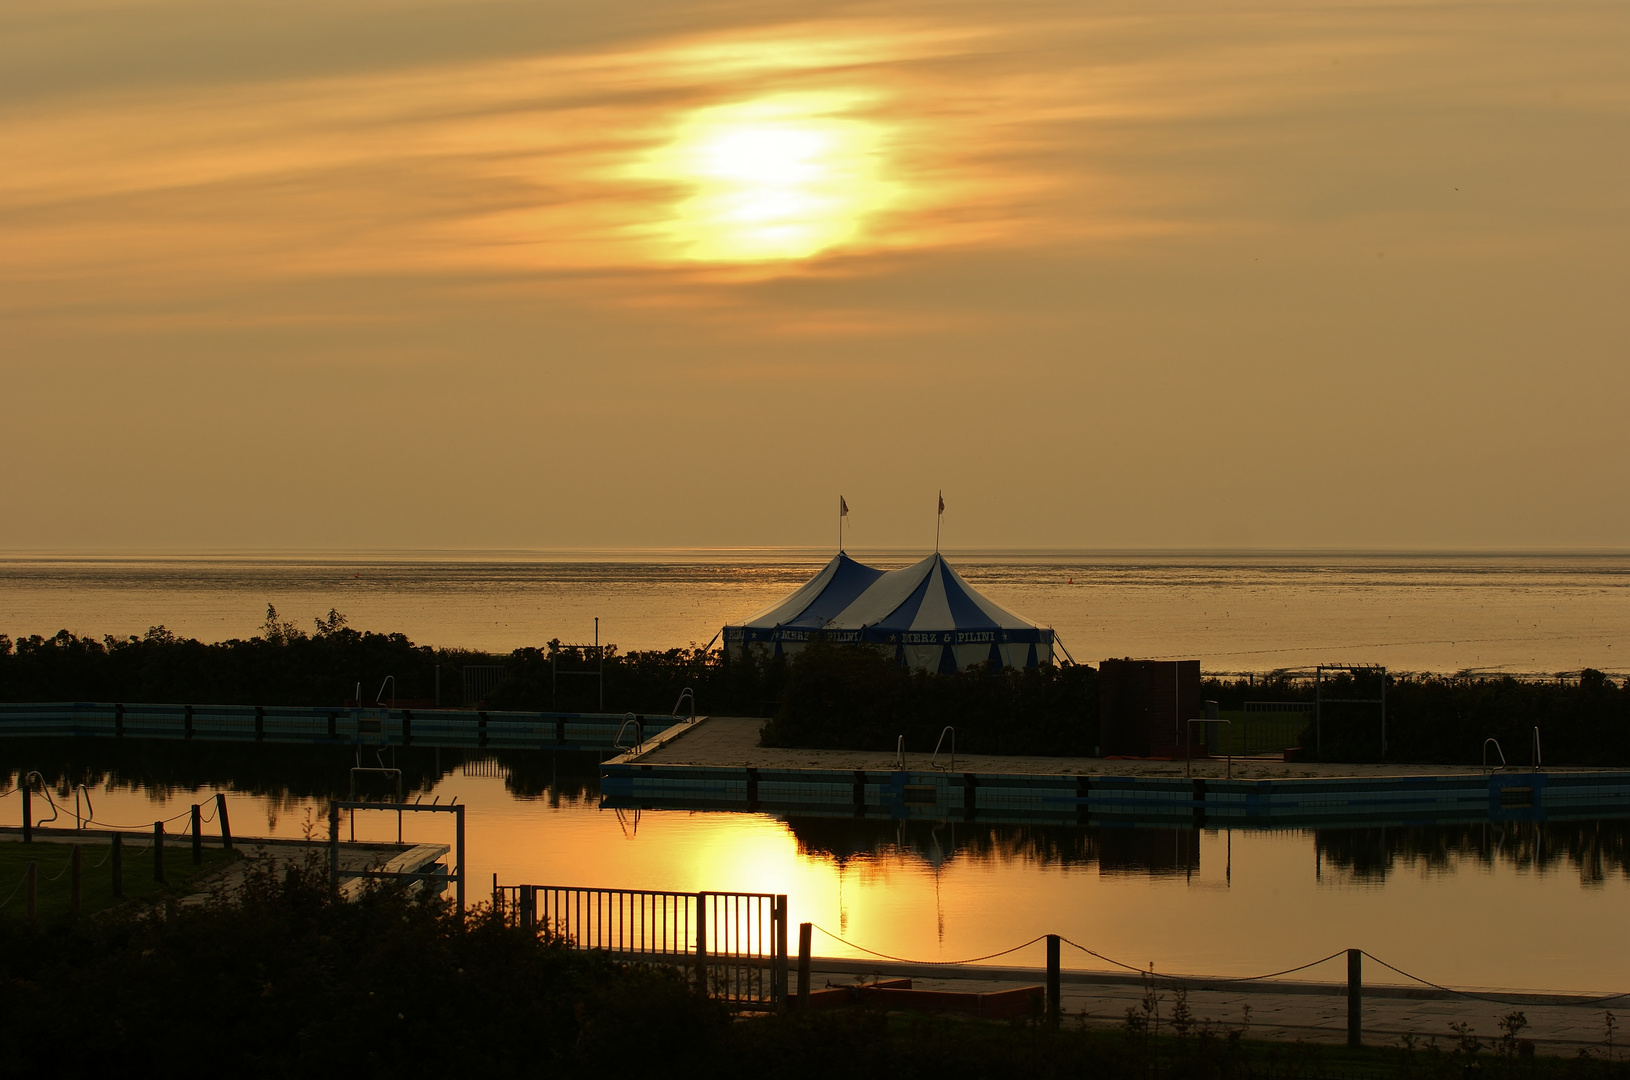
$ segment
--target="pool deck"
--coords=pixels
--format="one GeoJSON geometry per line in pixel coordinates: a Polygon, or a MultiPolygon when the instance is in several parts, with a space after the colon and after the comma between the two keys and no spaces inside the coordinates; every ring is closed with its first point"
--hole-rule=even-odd
{"type": "Polygon", "coordinates": [[[1188,820],[1197,826],[1275,825],[1307,827],[1343,823],[1440,823],[1452,821],[1524,821],[1630,815],[1630,770],[1508,767],[1489,770],[1476,765],[1303,763],[1264,758],[1176,760],[949,754],[921,748],[899,756],[889,751],[788,749],[759,746],[759,718],[705,717],[681,722],[601,765],[604,805],[645,808],[748,810],[816,815],[1028,822],[1154,824],[1188,820]]]}
{"type": "MultiPolygon", "coordinates": [[[[768,719],[712,716],[672,729],[662,738],[647,741],[645,752],[622,755],[605,763],[775,769],[807,769],[886,772],[900,768],[893,752],[770,748],[758,745],[759,731],[768,719]]],[[[1123,776],[1184,777],[1186,762],[1179,760],[1050,757],[1030,755],[956,755],[953,772],[1042,776],[1123,776]]],[[[1483,775],[1485,770],[1476,766],[1287,763],[1277,759],[1243,758],[1232,761],[1233,779],[1265,779],[1483,775]]],[[[1225,758],[1199,759],[1187,764],[1193,777],[1223,778],[1229,767],[1225,758]]],[[[906,771],[930,771],[932,747],[905,753],[906,771]]],[[[941,754],[939,765],[948,765],[949,755],[941,754]]],[[[1553,773],[1587,770],[1547,769],[1553,773]]]]}
{"type": "MultiPolygon", "coordinates": [[[[303,866],[327,874],[330,846],[319,839],[314,841],[238,837],[233,844],[242,856],[198,880],[192,893],[174,900],[180,907],[202,905],[222,895],[232,896],[241,890],[251,869],[268,870],[275,875],[292,866],[303,866]]],[[[439,875],[428,868],[446,858],[451,850],[448,845],[435,844],[348,842],[340,843],[339,887],[342,896],[352,900],[366,889],[370,871],[402,875],[422,873],[432,881],[439,875]]],[[[108,845],[112,833],[106,830],[79,830],[36,827],[33,832],[35,844],[78,844],[88,851],[108,845]]],[[[166,843],[166,862],[173,860],[179,865],[190,858],[190,839],[171,836],[166,843]]],[[[0,842],[22,842],[21,828],[0,827],[0,842]]],[[[121,833],[127,841],[138,847],[148,842],[145,834],[121,833]]],[[[205,845],[218,849],[219,840],[211,837],[205,845]]]]}

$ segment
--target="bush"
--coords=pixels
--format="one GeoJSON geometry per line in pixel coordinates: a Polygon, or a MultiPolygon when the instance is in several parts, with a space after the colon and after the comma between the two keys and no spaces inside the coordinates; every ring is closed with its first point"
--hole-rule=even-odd
{"type": "Polygon", "coordinates": [[[6,1016],[7,1058],[18,1076],[39,1069],[87,1074],[94,1064],[121,1061],[191,1073],[231,1061],[231,1072],[261,1076],[352,1074],[424,1075],[440,1069],[463,1075],[475,1063],[509,1070],[586,1072],[612,1059],[635,1070],[698,1071],[730,1023],[722,1008],[693,994],[676,971],[622,965],[539,938],[477,910],[466,925],[441,901],[419,902],[394,889],[376,891],[351,904],[333,898],[315,867],[294,869],[280,877],[262,871],[233,901],[177,912],[168,919],[134,913],[36,928],[14,918],[0,919],[0,1013],[6,1016]]]}
{"type": "Polygon", "coordinates": [[[902,734],[912,752],[932,749],[945,725],[955,727],[957,751],[967,753],[1060,755],[1090,755],[1097,740],[1097,672],[1089,667],[1045,667],[1029,670],[972,668],[951,676],[909,670],[869,648],[815,642],[798,655],[790,665],[784,702],[763,734],[764,744],[774,746],[892,750],[902,734]]]}

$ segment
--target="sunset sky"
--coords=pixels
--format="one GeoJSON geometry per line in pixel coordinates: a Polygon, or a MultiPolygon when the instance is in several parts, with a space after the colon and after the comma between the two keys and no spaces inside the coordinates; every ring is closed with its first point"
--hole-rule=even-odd
{"type": "Polygon", "coordinates": [[[1337,3],[566,3],[549,0],[5,0],[0,26],[0,432],[0,550],[635,547],[828,543],[841,492],[855,544],[930,547],[937,491],[945,490],[947,547],[1630,548],[1630,6],[1619,2],[1337,3]]]}

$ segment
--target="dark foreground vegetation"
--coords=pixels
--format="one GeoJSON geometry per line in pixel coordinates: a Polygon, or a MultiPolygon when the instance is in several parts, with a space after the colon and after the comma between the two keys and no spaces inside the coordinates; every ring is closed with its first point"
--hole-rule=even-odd
{"type": "MultiPolygon", "coordinates": [[[[390,678],[385,697],[423,709],[438,697],[444,706],[477,705],[464,699],[467,669],[502,668],[501,677],[480,695],[479,705],[493,709],[667,713],[689,687],[701,713],[768,717],[764,742],[777,746],[892,750],[902,734],[912,752],[931,750],[944,726],[954,726],[959,753],[1089,756],[1098,744],[1098,679],[1090,665],[1025,671],[972,669],[952,676],[909,671],[870,649],[816,644],[793,660],[725,661],[719,653],[693,648],[623,654],[608,645],[603,658],[555,642],[502,655],[418,646],[403,635],[359,632],[333,611],[307,632],[269,612],[260,635],[210,644],[176,637],[157,626],[141,637],[96,639],[66,633],[14,641],[0,634],[0,701],[95,701],[334,706],[357,697],[371,704],[390,678]]],[[[1466,764],[1479,762],[1484,739],[1495,736],[1512,764],[1529,764],[1534,727],[1540,729],[1546,764],[1630,765],[1630,687],[1588,669],[1571,677],[1540,681],[1504,677],[1390,676],[1386,685],[1388,760],[1466,764]]],[[[1375,706],[1327,704],[1318,745],[1325,761],[1367,761],[1380,759],[1380,712],[1375,706]]],[[[1315,690],[1309,678],[1277,674],[1244,680],[1206,680],[1201,694],[1227,712],[1249,701],[1313,702],[1315,690]]],[[[1325,699],[1379,697],[1378,676],[1346,675],[1324,684],[1325,699]]],[[[1299,741],[1312,754],[1316,736],[1310,725],[1299,741]]]]}
{"type": "Polygon", "coordinates": [[[675,970],[621,965],[564,947],[476,911],[462,921],[442,903],[382,889],[349,904],[332,899],[318,870],[308,866],[279,875],[254,869],[240,895],[190,910],[128,909],[99,917],[29,923],[0,916],[0,1005],[8,1070],[16,1075],[82,1075],[123,1063],[150,1062],[175,1075],[291,1076],[505,1075],[762,1076],[827,1080],[837,1076],[932,1077],[1277,1077],[1464,1076],[1469,1065],[1500,1077],[1624,1076],[1626,1066],[1597,1055],[1567,1059],[1533,1057],[1515,1017],[1506,1018],[1504,1039],[1463,1038],[1367,1049],[1254,1042],[1246,1018],[1225,1024],[1194,1015],[1180,991],[1154,991],[1115,1028],[1091,1030],[1070,1016],[1055,1028],[1039,1015],[1008,1023],[985,1023],[849,1009],[738,1018],[699,996],[675,970]]]}

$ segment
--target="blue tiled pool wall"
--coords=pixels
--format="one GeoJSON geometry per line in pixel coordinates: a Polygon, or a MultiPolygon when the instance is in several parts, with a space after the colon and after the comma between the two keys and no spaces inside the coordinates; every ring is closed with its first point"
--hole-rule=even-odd
{"type": "Polygon", "coordinates": [[[873,812],[897,817],[928,818],[976,815],[1051,821],[1197,819],[1213,824],[1237,821],[1416,820],[1472,819],[1527,820],[1630,812],[1630,773],[1507,772],[1484,775],[1242,780],[1123,776],[1045,776],[905,771],[899,772],[644,765],[603,765],[602,796],[615,803],[844,813],[873,812]]]}
{"type": "MultiPolygon", "coordinates": [[[[0,736],[145,738],[294,743],[334,742],[388,745],[412,744],[509,749],[610,749],[625,718],[621,715],[598,714],[420,709],[88,703],[0,703],[0,736]]],[[[636,716],[647,739],[680,722],[669,716],[636,716]]]]}

